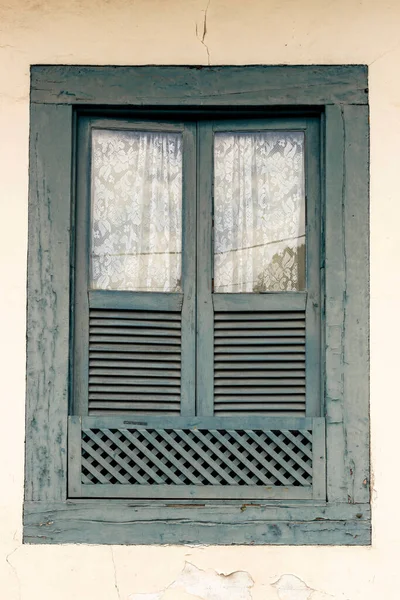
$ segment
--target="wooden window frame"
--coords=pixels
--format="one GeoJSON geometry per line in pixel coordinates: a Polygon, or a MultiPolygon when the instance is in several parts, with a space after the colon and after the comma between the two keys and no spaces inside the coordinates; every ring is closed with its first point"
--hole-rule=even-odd
{"type": "Polygon", "coordinates": [[[27,395],[24,522],[24,541],[28,543],[179,544],[319,544],[368,545],[371,541],[369,474],[369,142],[367,68],[361,65],[340,66],[138,67],[33,66],[31,72],[28,297],[27,395]],[[323,399],[326,429],[326,499],[320,500],[195,501],[67,499],[67,417],[71,399],[70,362],[71,331],[70,318],[71,274],[74,262],[71,224],[73,220],[75,179],[74,162],[77,110],[89,109],[123,115],[131,110],[168,111],[179,109],[229,112],[235,119],[235,111],[254,115],[319,112],[321,116],[322,243],[321,264],[324,302],[322,318],[324,380],[323,399]]]}
{"type": "Polygon", "coordinates": [[[320,192],[320,180],[319,121],[322,115],[318,114],[292,118],[281,115],[264,119],[253,118],[245,121],[239,117],[236,121],[224,120],[207,122],[199,135],[199,158],[200,168],[198,194],[198,281],[198,313],[197,328],[200,332],[197,343],[198,347],[197,366],[200,410],[203,415],[212,415],[214,404],[214,357],[209,349],[213,347],[214,331],[214,313],[218,310],[226,311],[240,309],[245,303],[249,310],[256,310],[260,302],[266,310],[273,310],[284,305],[291,306],[293,302],[301,304],[302,300],[307,314],[306,341],[307,354],[306,379],[306,417],[320,417],[322,412],[320,383],[321,379],[320,366],[320,273],[318,269],[320,250],[319,246],[321,217],[319,204],[320,192]],[[306,192],[305,211],[307,215],[306,224],[306,289],[302,291],[261,294],[237,293],[233,294],[215,293],[211,288],[213,265],[213,250],[209,241],[212,237],[212,195],[213,149],[213,135],[218,132],[235,131],[247,131],[302,131],[305,136],[305,186],[306,192]]]}

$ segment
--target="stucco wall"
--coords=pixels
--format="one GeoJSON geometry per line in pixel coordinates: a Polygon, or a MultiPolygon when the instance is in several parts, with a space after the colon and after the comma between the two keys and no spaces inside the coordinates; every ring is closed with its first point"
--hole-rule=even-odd
{"type": "Polygon", "coordinates": [[[201,598],[207,600],[341,600],[398,599],[398,558],[400,550],[400,519],[396,503],[400,488],[397,470],[399,408],[398,375],[400,323],[397,317],[400,290],[399,261],[400,84],[400,43],[398,35],[400,20],[400,3],[371,0],[209,0],[122,0],[1,0],[0,7],[0,311],[1,418],[0,423],[0,599],[61,600],[76,598],[103,600],[156,600],[201,598]],[[371,389],[373,492],[373,548],[201,547],[144,547],[21,546],[21,513],[23,489],[24,403],[25,381],[25,330],[28,155],[28,97],[30,64],[208,64],[283,64],[365,63],[370,66],[371,138],[371,389]],[[216,573],[242,572],[227,578],[216,573]]]}

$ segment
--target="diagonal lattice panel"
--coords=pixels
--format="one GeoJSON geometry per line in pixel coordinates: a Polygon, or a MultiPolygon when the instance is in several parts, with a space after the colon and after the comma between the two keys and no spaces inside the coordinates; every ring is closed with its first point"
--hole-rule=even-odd
{"type": "Polygon", "coordinates": [[[129,485],[263,486],[291,486],[308,487],[312,485],[312,430],[257,430],[191,429],[83,428],[81,435],[81,483],[85,485],[120,484],[129,485]]]}

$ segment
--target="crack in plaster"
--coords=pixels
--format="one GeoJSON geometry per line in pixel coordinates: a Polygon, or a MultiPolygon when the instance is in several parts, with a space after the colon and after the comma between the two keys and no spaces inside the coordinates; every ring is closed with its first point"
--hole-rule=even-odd
{"type": "Polygon", "coordinates": [[[161,600],[169,589],[179,589],[202,600],[252,600],[252,595],[250,589],[255,584],[248,572],[242,571],[237,571],[227,574],[219,573],[211,569],[205,570],[200,569],[191,563],[185,561],[184,568],[177,578],[161,591],[150,593],[145,593],[133,594],[129,596],[129,600],[161,600]]]}
{"type": "MultiPolygon", "coordinates": [[[[333,595],[308,586],[302,579],[292,574],[283,574],[277,581],[271,584],[272,586],[276,588],[279,600],[328,600],[336,597],[333,595]]],[[[342,596],[343,600],[350,600],[346,597],[342,596]]]]}
{"type": "Polygon", "coordinates": [[[208,0],[207,6],[206,7],[204,11],[204,17],[203,22],[202,33],[203,34],[199,35],[198,26],[196,22],[196,36],[200,42],[205,48],[207,53],[208,64],[210,67],[211,61],[210,51],[208,46],[204,41],[206,37],[208,31],[207,26],[207,16],[211,1],[212,0],[208,0]]]}
{"type": "Polygon", "coordinates": [[[116,566],[114,554],[112,545],[111,547],[110,545],[111,557],[113,566],[114,576],[114,586],[117,593],[117,596],[119,600],[121,600],[121,596],[119,587],[118,582],[116,566]]]}
{"type": "Polygon", "coordinates": [[[18,593],[18,597],[20,600],[22,596],[21,593],[21,584],[17,570],[10,560],[11,556],[19,549],[19,546],[6,555],[5,559],[7,563],[10,567],[14,574],[17,582],[18,593]]]}
{"type": "Polygon", "coordinates": [[[397,42],[394,46],[386,50],[381,53],[371,62],[367,65],[370,67],[383,58],[389,54],[396,51],[399,47],[400,46],[400,42],[397,42]]]}
{"type": "Polygon", "coordinates": [[[168,587],[163,591],[152,593],[142,593],[134,594],[129,596],[128,600],[160,600],[163,594],[167,591],[170,586],[166,586],[168,587]]]}

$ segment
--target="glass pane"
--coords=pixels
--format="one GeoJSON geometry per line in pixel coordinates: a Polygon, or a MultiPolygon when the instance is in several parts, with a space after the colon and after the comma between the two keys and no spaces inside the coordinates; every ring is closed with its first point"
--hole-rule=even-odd
{"type": "Polygon", "coordinates": [[[261,132],[216,133],[214,141],[214,291],[222,293],[303,290],[305,286],[305,186],[304,163],[304,133],[292,131],[265,131],[261,132]]]}
{"type": "Polygon", "coordinates": [[[92,136],[92,209],[91,232],[91,270],[92,288],[101,289],[172,292],[181,290],[182,190],[182,134],[127,131],[94,130],[92,136]]]}

